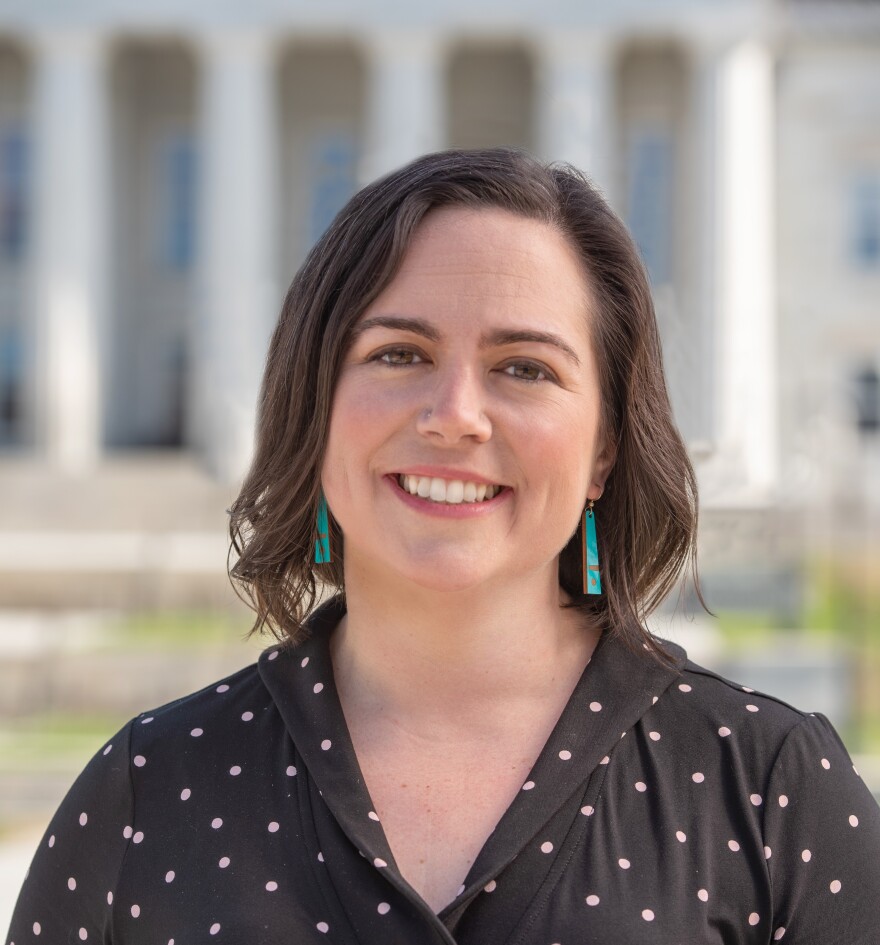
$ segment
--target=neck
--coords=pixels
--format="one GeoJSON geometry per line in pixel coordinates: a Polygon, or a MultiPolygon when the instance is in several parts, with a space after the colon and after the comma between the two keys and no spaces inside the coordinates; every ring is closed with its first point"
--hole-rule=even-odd
{"type": "Polygon", "coordinates": [[[399,579],[382,580],[373,572],[367,573],[346,561],[345,573],[347,612],[331,639],[334,672],[343,704],[362,717],[405,719],[408,726],[480,731],[505,716],[548,701],[564,705],[593,651],[599,635],[578,612],[559,607],[568,597],[560,590],[555,566],[509,586],[438,592],[421,587],[401,587],[399,579]]]}

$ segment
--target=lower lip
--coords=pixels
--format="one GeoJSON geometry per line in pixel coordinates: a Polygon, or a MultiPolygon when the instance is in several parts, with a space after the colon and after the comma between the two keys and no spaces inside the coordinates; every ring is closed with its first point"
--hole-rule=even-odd
{"type": "Polygon", "coordinates": [[[425,514],[442,518],[465,519],[473,518],[487,514],[506,502],[512,494],[512,489],[505,487],[491,499],[480,502],[451,504],[443,502],[436,502],[411,494],[401,487],[396,476],[390,475],[384,477],[401,500],[410,507],[425,514]]]}

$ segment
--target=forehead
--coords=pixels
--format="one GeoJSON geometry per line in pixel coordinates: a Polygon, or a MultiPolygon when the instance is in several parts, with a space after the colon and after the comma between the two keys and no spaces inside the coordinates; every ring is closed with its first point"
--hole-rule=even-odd
{"type": "Polygon", "coordinates": [[[397,273],[363,315],[392,311],[396,314],[417,314],[460,322],[462,329],[474,324],[474,320],[513,321],[528,327],[550,327],[586,338],[586,320],[591,307],[589,287],[582,262],[567,238],[556,227],[500,209],[449,207],[431,211],[418,226],[397,273]]]}

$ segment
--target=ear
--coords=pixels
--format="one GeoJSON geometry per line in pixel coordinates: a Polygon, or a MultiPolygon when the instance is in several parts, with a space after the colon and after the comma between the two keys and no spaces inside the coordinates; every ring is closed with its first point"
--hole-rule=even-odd
{"type": "Polygon", "coordinates": [[[600,495],[604,490],[606,481],[616,461],[617,450],[616,445],[610,438],[606,438],[594,462],[590,488],[597,489],[600,495]]]}

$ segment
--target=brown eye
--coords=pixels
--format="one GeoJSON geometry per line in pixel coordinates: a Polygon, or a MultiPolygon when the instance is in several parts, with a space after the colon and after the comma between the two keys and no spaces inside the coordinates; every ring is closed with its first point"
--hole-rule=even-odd
{"type": "Polygon", "coordinates": [[[417,358],[421,359],[419,355],[414,351],[404,348],[392,348],[379,352],[370,358],[371,361],[377,361],[392,366],[407,366],[416,363],[413,359],[417,358]]]}
{"type": "Polygon", "coordinates": [[[509,375],[529,383],[534,383],[550,379],[548,372],[540,365],[527,361],[520,361],[508,365],[503,369],[507,373],[512,367],[515,372],[509,375]],[[525,373],[519,373],[517,369],[524,369],[525,373]]]}

